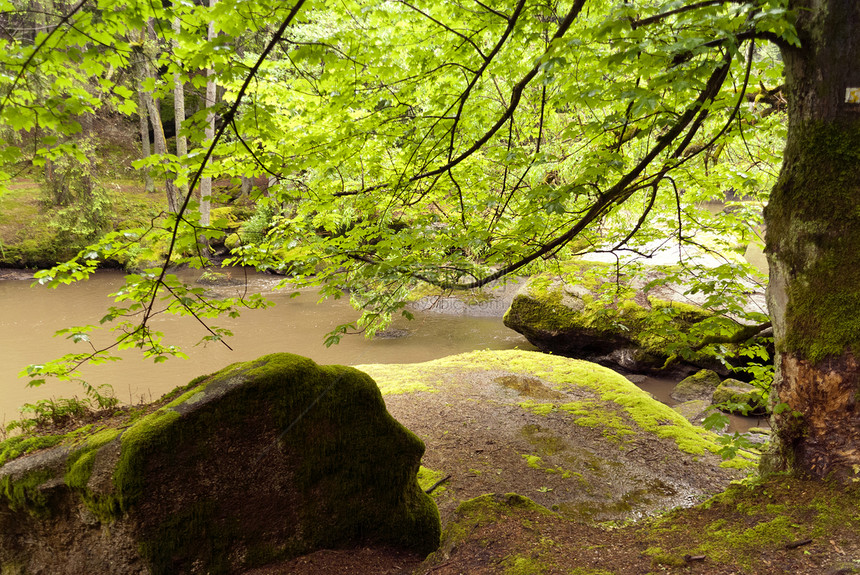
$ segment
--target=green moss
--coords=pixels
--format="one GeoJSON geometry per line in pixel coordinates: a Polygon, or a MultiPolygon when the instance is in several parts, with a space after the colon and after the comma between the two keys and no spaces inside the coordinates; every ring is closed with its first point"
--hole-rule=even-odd
{"type": "Polygon", "coordinates": [[[67,485],[75,489],[85,490],[92,472],[97,450],[117,438],[120,433],[120,429],[105,429],[87,437],[82,446],[71,452],[66,462],[67,471],[64,479],[67,485]]]}
{"type": "Polygon", "coordinates": [[[43,484],[53,478],[54,474],[49,470],[35,470],[13,481],[9,475],[0,478],[0,494],[8,503],[10,510],[24,510],[36,516],[45,517],[49,516],[48,499],[45,493],[40,488],[43,484]]]}
{"type": "Polygon", "coordinates": [[[543,464],[543,458],[540,456],[532,454],[521,454],[521,456],[529,467],[552,474],[559,474],[564,479],[570,478],[572,476],[578,476],[581,480],[582,476],[580,473],[572,472],[561,467],[545,467],[543,464]]]}
{"type": "Polygon", "coordinates": [[[860,308],[860,209],[860,188],[856,176],[856,165],[860,164],[860,123],[824,123],[809,121],[792,125],[785,154],[785,166],[766,210],[768,251],[777,262],[787,284],[784,337],[777,345],[780,351],[796,353],[814,364],[829,356],[838,356],[848,349],[860,356],[860,316],[855,311],[860,308]]]}
{"type": "MultiPolygon", "coordinates": [[[[418,484],[422,491],[425,491],[436,484],[439,481],[443,479],[446,475],[444,472],[436,471],[420,465],[417,477],[418,484]]],[[[431,495],[431,496],[435,497],[447,490],[446,489],[445,485],[441,484],[436,487],[431,495]]]]}
{"type": "Polygon", "coordinates": [[[525,459],[528,466],[535,469],[544,469],[541,465],[542,461],[541,457],[536,455],[522,454],[520,455],[525,459]]]}
{"type": "Polygon", "coordinates": [[[170,435],[165,431],[181,416],[166,406],[142,418],[121,435],[121,454],[114,473],[115,495],[111,496],[109,501],[105,501],[103,507],[109,509],[116,514],[125,513],[135,504],[143,492],[144,486],[144,476],[143,472],[144,456],[148,450],[170,441],[170,435]]]}
{"type": "Polygon", "coordinates": [[[677,535],[678,546],[670,549],[665,543],[659,543],[670,556],[705,555],[709,561],[734,565],[749,570],[759,565],[760,559],[772,550],[780,549],[790,542],[810,538],[814,539],[832,540],[838,545],[854,543],[860,524],[860,490],[821,481],[805,481],[785,476],[773,475],[735,484],[698,507],[690,510],[677,510],[655,521],[649,526],[650,540],[654,542],[665,541],[668,535],[677,535]]]}
{"type": "Polygon", "coordinates": [[[563,411],[575,416],[574,423],[583,427],[598,428],[603,428],[603,434],[607,439],[620,443],[625,436],[636,434],[615,411],[613,403],[606,402],[586,400],[562,404],[546,403],[537,403],[533,401],[521,402],[520,406],[538,415],[545,415],[557,411],[563,411]]]}
{"type": "MultiPolygon", "coordinates": [[[[696,455],[708,452],[718,453],[721,447],[715,442],[717,435],[692,424],[670,407],[657,401],[618,373],[593,363],[522,350],[499,351],[480,351],[465,353],[415,365],[389,365],[383,370],[376,370],[376,366],[361,366],[375,374],[381,387],[398,386],[403,373],[412,370],[413,383],[423,384],[427,381],[444,381],[449,374],[473,371],[498,370],[502,372],[526,374],[543,380],[554,390],[591,390],[595,395],[594,410],[587,413],[586,423],[599,423],[607,428],[607,435],[622,440],[636,431],[631,422],[639,428],[663,438],[672,439],[682,451],[696,455]],[[602,405],[610,415],[600,422],[603,412],[602,405]]],[[[530,400],[519,405],[542,416],[560,408],[555,403],[530,400]]],[[[748,469],[755,467],[755,461],[742,460],[733,464],[748,469]]]]}
{"type": "Polygon", "coordinates": [[[27,575],[26,568],[26,564],[23,562],[9,561],[5,561],[0,564],[0,575],[27,575]]]}
{"type": "Polygon", "coordinates": [[[557,406],[553,403],[537,402],[530,400],[524,402],[520,402],[519,406],[538,415],[545,416],[557,410],[557,406]]]}
{"type": "MultiPolygon", "coordinates": [[[[61,445],[69,445],[70,449],[66,459],[65,483],[74,489],[84,492],[91,473],[96,451],[119,435],[119,430],[96,428],[92,425],[87,425],[62,435],[34,436],[17,436],[3,442],[0,464],[28,453],[61,445]]],[[[39,487],[47,481],[55,479],[55,473],[50,470],[37,470],[13,481],[9,474],[0,479],[0,495],[7,500],[12,509],[26,509],[37,516],[47,514],[47,499],[39,487]]]]}
{"type": "Polygon", "coordinates": [[[35,436],[19,435],[7,439],[0,444],[0,466],[23,455],[44,449],[56,446],[65,439],[65,435],[55,435],[35,436]]]}
{"type": "Polygon", "coordinates": [[[644,551],[643,554],[651,557],[653,567],[665,566],[670,567],[682,567],[686,565],[686,562],[683,557],[672,553],[664,551],[661,547],[650,547],[644,551]]]}
{"type": "Polygon", "coordinates": [[[537,575],[546,572],[550,568],[537,559],[527,556],[518,555],[516,556],[509,556],[502,561],[503,571],[503,575],[537,575]]]}
{"type": "MultiPolygon", "coordinates": [[[[658,368],[672,362],[682,353],[687,360],[701,360],[715,356],[716,352],[709,348],[694,351],[688,348],[699,341],[699,336],[689,336],[695,325],[714,318],[712,314],[697,306],[648,296],[648,304],[644,306],[637,302],[635,290],[623,283],[616,283],[614,269],[581,261],[568,262],[561,273],[547,273],[532,277],[524,289],[514,300],[504,319],[505,324],[532,339],[560,338],[566,334],[588,337],[597,348],[623,345],[633,348],[637,362],[658,368]]],[[[726,321],[720,329],[741,331],[742,327],[726,321]]],[[[669,273],[671,269],[654,267],[653,271],[656,275],[669,273]]]]}
{"type": "Polygon", "coordinates": [[[419,366],[415,366],[411,369],[404,369],[401,365],[383,364],[355,365],[358,370],[365,372],[374,379],[383,395],[392,395],[422,392],[433,392],[437,390],[431,385],[419,366]]]}
{"type": "Polygon", "coordinates": [[[528,511],[535,512],[549,516],[558,516],[548,509],[521,495],[513,493],[502,494],[487,494],[462,502],[456,510],[456,521],[457,529],[468,531],[476,527],[486,525],[497,522],[500,517],[517,512],[528,511]]]}

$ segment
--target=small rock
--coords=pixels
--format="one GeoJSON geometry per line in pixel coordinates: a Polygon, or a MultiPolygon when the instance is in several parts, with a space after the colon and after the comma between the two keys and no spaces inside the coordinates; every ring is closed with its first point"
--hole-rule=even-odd
{"type": "Polygon", "coordinates": [[[713,396],[714,392],[719,386],[721,382],[718,374],[711,370],[703,369],[684,379],[676,385],[670,395],[674,400],[683,402],[691,400],[706,400],[710,401],[713,396]]]}
{"type": "Polygon", "coordinates": [[[692,423],[699,426],[704,420],[708,413],[708,409],[711,405],[710,401],[701,399],[694,399],[672,406],[674,409],[692,423]]]}
{"type": "Polygon", "coordinates": [[[730,378],[723,381],[715,390],[713,394],[713,403],[720,406],[723,411],[747,415],[759,415],[768,412],[762,403],[761,391],[754,385],[730,378]]]}

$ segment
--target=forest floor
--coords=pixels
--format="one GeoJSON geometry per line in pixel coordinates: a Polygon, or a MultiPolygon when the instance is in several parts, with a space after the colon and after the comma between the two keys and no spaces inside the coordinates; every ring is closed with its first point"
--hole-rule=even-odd
{"type": "MultiPolygon", "coordinates": [[[[248,572],[243,575],[293,575],[400,574],[421,575],[496,574],[637,575],[671,573],[719,575],[740,574],[840,575],[860,572],[860,487],[847,487],[779,475],[731,481],[740,476],[722,470],[704,455],[690,460],[672,444],[641,437],[623,449],[604,439],[600,448],[599,431],[571,424],[569,419],[526,415],[499,385],[487,385],[500,377],[485,371],[472,382],[459,373],[453,387],[441,387],[436,393],[385,395],[388,409],[398,420],[421,437],[428,447],[422,464],[448,478],[432,493],[441,514],[443,533],[440,550],[426,558],[390,549],[368,546],[350,549],[326,550],[248,572]],[[628,498],[633,481],[651,482],[654,476],[666,479],[653,494],[633,500],[628,498]],[[586,448],[598,457],[588,462],[595,474],[575,465],[586,448]],[[543,456],[540,466],[530,465],[529,443],[533,453],[543,456]],[[573,479],[563,480],[560,464],[572,472],[573,479]],[[622,497],[610,484],[622,484],[626,492],[622,497]],[[603,508],[594,503],[599,496],[608,498],[603,508]],[[643,471],[635,467],[643,461],[653,469],[643,471]],[[679,506],[676,490],[688,495],[679,506]],[[540,442],[530,431],[540,426],[540,442]]],[[[533,386],[530,394],[547,393],[533,386]]],[[[386,378],[370,371],[379,383],[386,378]]]]}
{"type": "Polygon", "coordinates": [[[860,502],[856,490],[852,493],[830,485],[775,476],[748,486],[737,485],[703,505],[674,511],[630,525],[590,525],[572,521],[526,504],[497,502],[494,513],[478,513],[469,506],[446,526],[441,550],[425,560],[389,549],[371,548],[320,551],[288,562],[253,571],[245,575],[312,575],[381,574],[448,575],[511,574],[641,575],[663,573],[716,575],[755,574],[838,575],[860,572],[860,502]]]}
{"type": "Polygon", "coordinates": [[[250,571],[244,575],[343,575],[352,574],[473,575],[494,574],[643,575],[647,574],[758,575],[841,575],[860,572],[860,499],[856,489],[848,491],[833,485],[776,476],[747,485],[735,485],[700,506],[676,510],[629,525],[579,523],[515,498],[502,496],[478,505],[467,505],[445,525],[441,550],[425,559],[401,551],[375,547],[321,551],[286,562],[250,571]]]}

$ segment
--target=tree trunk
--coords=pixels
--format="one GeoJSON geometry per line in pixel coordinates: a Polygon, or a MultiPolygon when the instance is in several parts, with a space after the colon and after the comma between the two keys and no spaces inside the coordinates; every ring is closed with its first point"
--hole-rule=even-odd
{"type": "MultiPolygon", "coordinates": [[[[210,223],[210,206],[211,200],[212,180],[211,176],[201,177],[200,188],[200,193],[201,197],[200,206],[200,224],[207,227],[210,223]]],[[[205,108],[210,109],[215,106],[216,85],[212,77],[213,73],[213,69],[207,69],[206,72],[207,79],[205,97],[205,108]]],[[[215,135],[215,115],[210,111],[207,115],[207,121],[204,133],[205,140],[210,143],[215,135]]],[[[211,42],[215,37],[215,31],[214,22],[210,22],[207,35],[207,40],[211,42]]],[[[209,7],[213,8],[215,4],[215,0],[209,0],[209,7]]]]}
{"type": "Polygon", "coordinates": [[[860,290],[860,102],[855,102],[848,88],[860,88],[860,3],[855,0],[794,0],[789,4],[798,16],[796,24],[802,48],[783,47],[789,108],[789,128],[782,171],[765,212],[770,279],[768,302],[774,327],[776,376],[771,396],[778,412],[774,416],[774,447],[765,460],[765,467],[821,477],[833,476],[841,480],[860,479],[860,290]]]}
{"type": "MultiPolygon", "coordinates": [[[[156,154],[163,155],[167,153],[167,144],[165,136],[158,103],[151,92],[143,94],[154,135],[154,146],[156,154]]],[[[175,185],[174,179],[168,175],[165,180],[166,189],[168,204],[168,208],[171,213],[177,213],[181,204],[181,199],[175,185]]]]}
{"type": "MultiPolygon", "coordinates": [[[[180,72],[174,73],[174,117],[176,136],[175,135],[176,153],[177,159],[181,162],[188,152],[187,147],[187,140],[185,136],[181,134],[182,125],[186,119],[184,85],[180,72]]],[[[173,25],[173,29],[178,36],[181,31],[181,23],[179,18],[174,18],[173,25]]],[[[183,196],[187,195],[188,189],[187,185],[181,185],[177,193],[183,196]]],[[[178,42],[174,40],[173,44],[175,48],[178,44],[178,42]]]]}
{"type": "MultiPolygon", "coordinates": [[[[139,123],[141,138],[141,146],[142,158],[145,159],[149,157],[151,153],[151,147],[148,126],[148,116],[144,92],[138,88],[138,103],[139,123]]],[[[145,186],[146,193],[154,193],[154,183],[148,166],[144,166],[143,171],[145,186]]]]}

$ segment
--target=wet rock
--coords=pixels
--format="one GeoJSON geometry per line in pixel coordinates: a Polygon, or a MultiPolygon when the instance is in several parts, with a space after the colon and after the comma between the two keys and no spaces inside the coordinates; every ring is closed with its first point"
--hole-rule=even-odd
{"type": "Polygon", "coordinates": [[[379,339],[398,339],[407,337],[410,333],[409,330],[403,329],[393,328],[389,328],[378,332],[374,335],[374,338],[379,339]]]}
{"type": "Polygon", "coordinates": [[[408,310],[447,315],[479,317],[502,317],[510,305],[524,279],[518,279],[495,282],[483,288],[475,290],[448,292],[428,286],[412,295],[417,298],[408,304],[408,310]]]}
{"type": "Polygon", "coordinates": [[[761,391],[752,384],[730,378],[723,381],[715,390],[713,394],[713,403],[719,406],[724,411],[746,415],[760,415],[768,412],[762,402],[761,391]]]}
{"type": "Polygon", "coordinates": [[[124,428],[78,432],[50,450],[18,458],[0,467],[0,565],[25,573],[80,574],[132,574],[234,572],[319,549],[362,543],[380,543],[428,554],[439,544],[440,528],[436,505],[418,486],[417,473],[425,445],[387,413],[379,389],[368,375],[342,366],[321,367],[305,358],[288,354],[277,354],[232,366],[180,389],[175,399],[124,428]]]}
{"type": "Polygon", "coordinates": [[[706,400],[710,405],[715,390],[721,383],[720,376],[715,372],[711,370],[703,369],[679,382],[675,387],[671,393],[671,397],[677,401],[683,402],[693,400],[706,400]]]}
{"type": "Polygon", "coordinates": [[[242,285],[246,280],[242,278],[233,278],[230,272],[222,272],[208,271],[209,270],[203,272],[197,280],[197,284],[208,286],[231,286],[242,285]]]}

